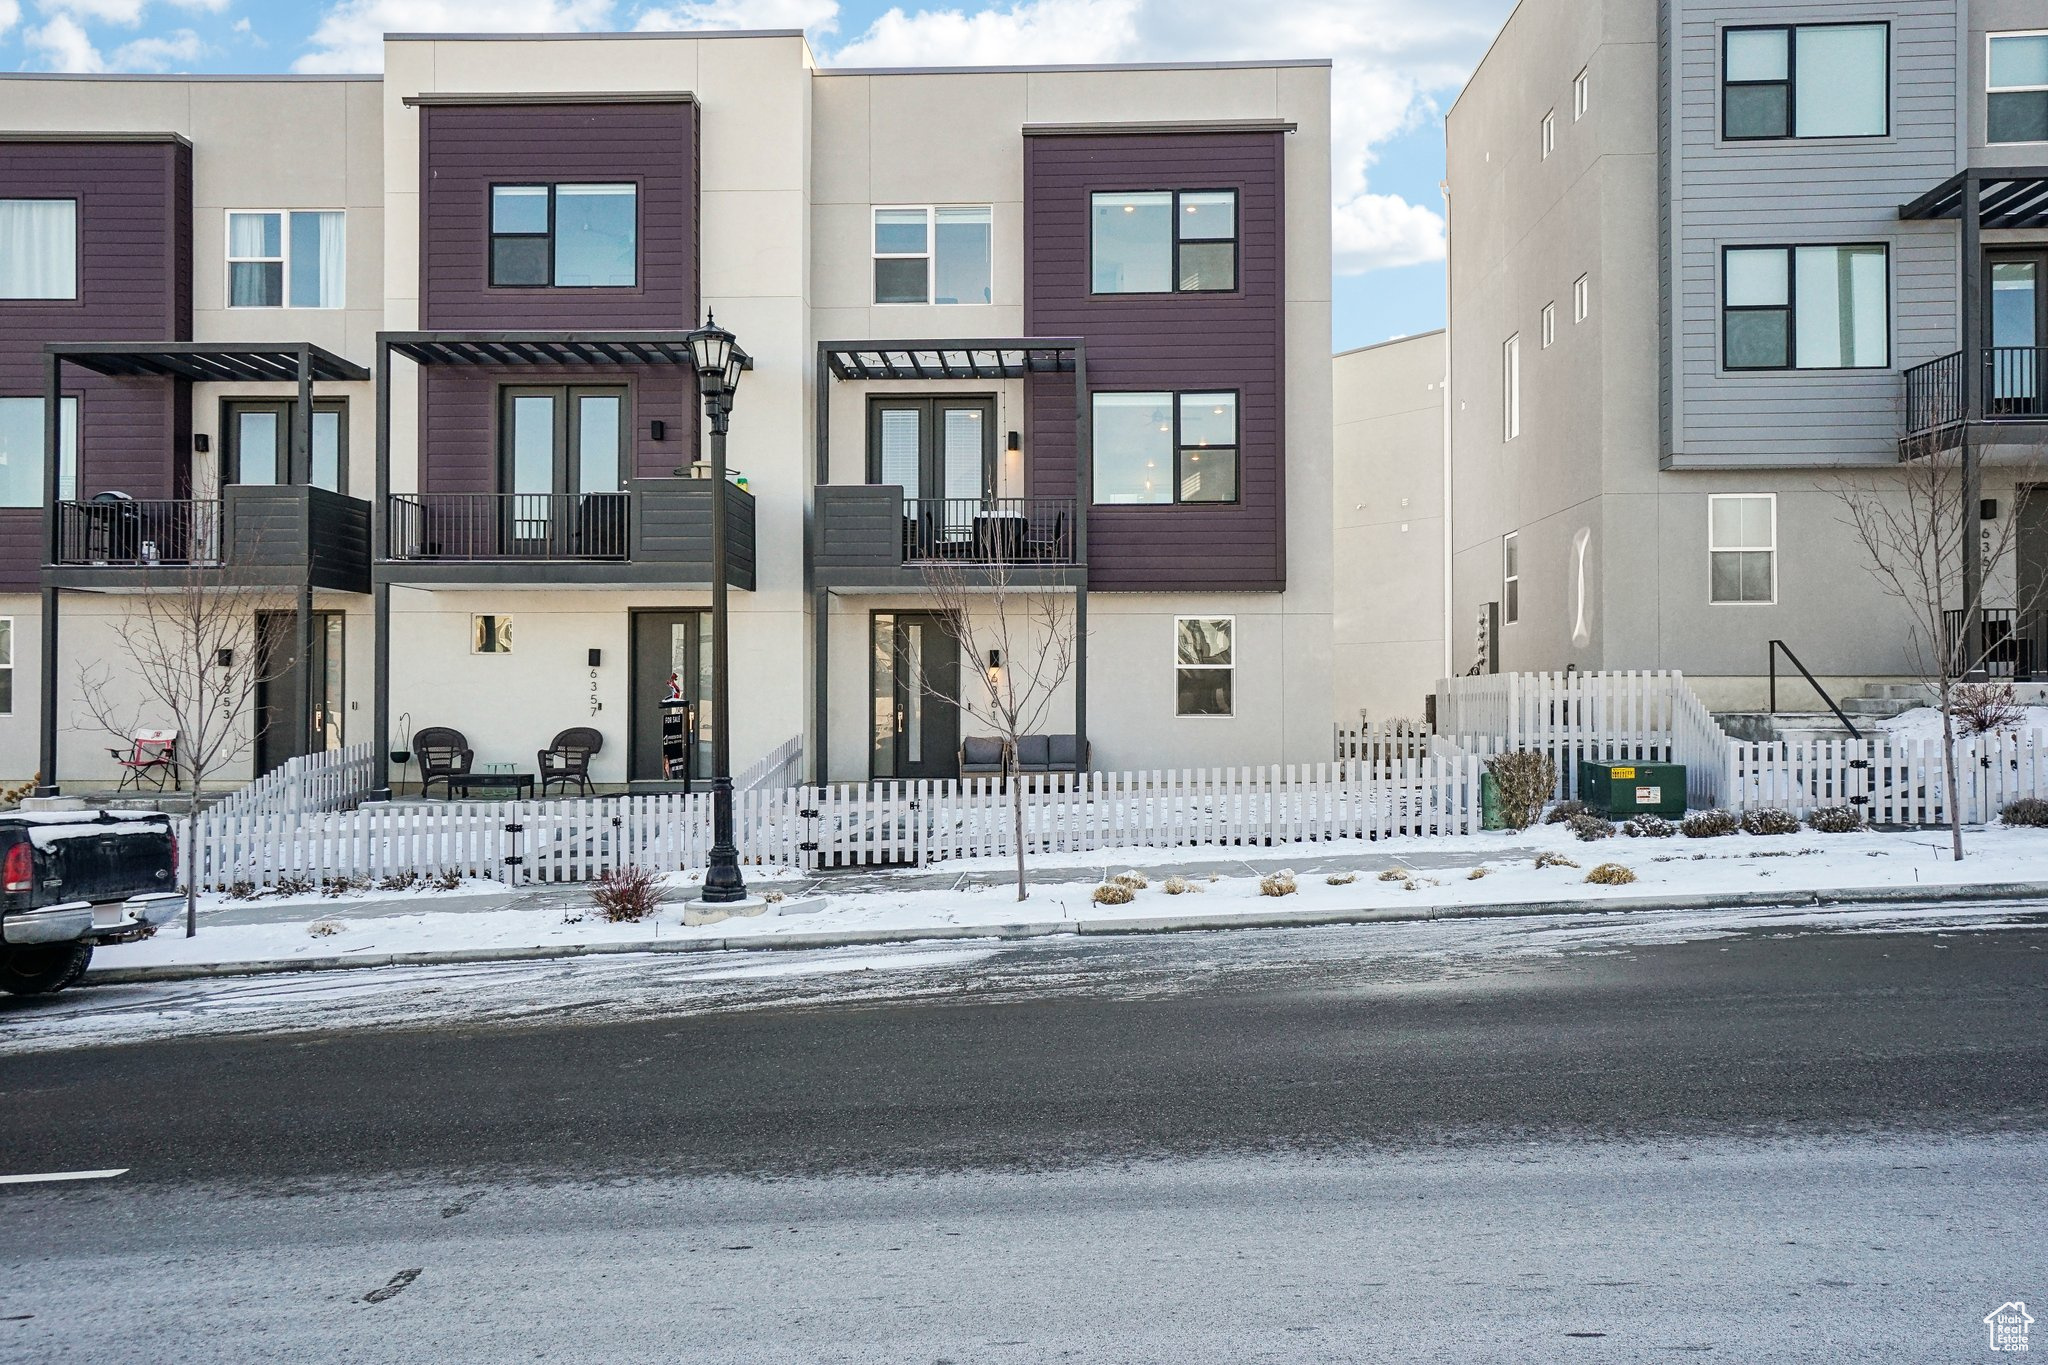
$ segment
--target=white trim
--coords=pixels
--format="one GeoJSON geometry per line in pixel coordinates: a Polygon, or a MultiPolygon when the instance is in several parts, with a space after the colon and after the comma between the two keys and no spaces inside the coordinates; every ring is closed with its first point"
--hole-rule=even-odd
{"type": "Polygon", "coordinates": [[[1554,344],[1556,336],[1556,315],[1555,302],[1551,301],[1544,304],[1540,312],[1540,349],[1548,349],[1554,344]]]}
{"type": "Polygon", "coordinates": [[[1710,606],[1772,606],[1778,603],[1779,591],[1776,524],[1776,494],[1772,492],[1759,493],[1717,493],[1708,495],[1707,506],[1708,526],[1707,530],[1708,562],[1707,599],[1710,606]],[[1770,593],[1768,598],[1760,600],[1744,599],[1721,600],[1714,597],[1712,566],[1715,553],[1751,553],[1765,552],[1770,555],[1770,593]],[[1763,545],[1716,545],[1714,537],[1714,508],[1719,501],[1764,499],[1768,502],[1770,511],[1768,543],[1763,545]]]}
{"type": "Polygon", "coordinates": [[[1235,717],[1235,671],[1236,651],[1235,614],[1178,614],[1173,619],[1173,631],[1170,645],[1174,674],[1174,715],[1176,719],[1209,720],[1229,720],[1235,717]],[[1184,713],[1179,710],[1178,679],[1182,670],[1221,671],[1230,673],[1230,710],[1219,713],[1184,713]],[[1231,661],[1227,664],[1185,664],[1179,658],[1180,627],[1183,621],[1226,622],[1231,661]]]}
{"type": "Polygon", "coordinates": [[[1521,376],[1520,339],[1518,332],[1509,337],[1502,345],[1503,442],[1509,442],[1518,438],[1521,432],[1521,376]]]}
{"type": "Polygon", "coordinates": [[[235,311],[339,311],[346,308],[348,212],[342,207],[301,206],[290,208],[262,207],[236,207],[223,210],[223,307],[235,311]],[[291,302],[291,215],[334,212],[342,217],[342,276],[336,283],[336,294],[342,301],[334,305],[296,305],[291,302]],[[280,254],[276,256],[236,256],[233,251],[232,217],[239,215],[278,215],[280,219],[280,254]],[[273,262],[279,265],[281,273],[280,303],[276,305],[235,304],[233,300],[233,266],[237,264],[268,264],[273,262]]]}
{"type": "Polygon", "coordinates": [[[1554,108],[1545,112],[1539,123],[1540,159],[1547,160],[1555,150],[1557,146],[1555,112],[1554,108]]]}
{"type": "Polygon", "coordinates": [[[1590,272],[1580,274],[1573,284],[1573,321],[1575,325],[1584,321],[1590,316],[1590,272]]]}
{"type": "Polygon", "coordinates": [[[957,204],[874,204],[870,206],[868,241],[871,263],[868,293],[873,307],[990,306],[994,303],[995,259],[994,207],[992,203],[961,203],[957,204]],[[943,210],[977,210],[987,213],[989,238],[987,300],[961,301],[941,303],[936,300],[937,212],[943,210]],[[926,261],[924,299],[916,302],[883,301],[874,298],[873,260],[911,260],[920,258],[926,261]],[[921,252],[884,252],[876,249],[877,216],[884,212],[921,212],[924,216],[925,250],[921,252]]]}
{"type": "Polygon", "coordinates": [[[1573,80],[1573,122],[1579,122],[1589,110],[1589,67],[1582,67],[1573,80]]]}

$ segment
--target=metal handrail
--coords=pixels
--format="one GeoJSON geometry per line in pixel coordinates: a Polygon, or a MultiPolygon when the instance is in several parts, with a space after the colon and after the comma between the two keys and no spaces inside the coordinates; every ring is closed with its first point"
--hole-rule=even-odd
{"type": "Polygon", "coordinates": [[[1772,714],[1777,714],[1777,653],[1781,650],[1853,739],[1861,739],[1862,735],[1827,692],[1823,689],[1813,675],[1785,642],[1779,639],[1772,639],[1767,650],[1769,679],[1769,709],[1772,714]]]}
{"type": "MultiPolygon", "coordinates": [[[[1997,346],[1985,348],[1983,358],[1982,418],[1987,421],[2048,419],[2048,348],[1997,346]]],[[[1966,408],[1963,353],[1958,350],[1904,370],[1905,430],[1909,436],[1931,432],[1963,422],[1966,408]]]]}
{"type": "Polygon", "coordinates": [[[1071,498],[904,498],[903,507],[905,563],[939,562],[1073,565],[1076,561],[1075,500],[1071,498]]]}
{"type": "Polygon", "coordinates": [[[569,494],[424,493],[389,496],[388,553],[392,560],[435,561],[544,560],[625,560],[629,527],[628,492],[569,494]]]}
{"type": "Polygon", "coordinates": [[[222,501],[215,499],[132,499],[109,494],[89,500],[66,500],[57,504],[57,536],[53,564],[131,567],[219,565],[221,558],[222,501]]]}

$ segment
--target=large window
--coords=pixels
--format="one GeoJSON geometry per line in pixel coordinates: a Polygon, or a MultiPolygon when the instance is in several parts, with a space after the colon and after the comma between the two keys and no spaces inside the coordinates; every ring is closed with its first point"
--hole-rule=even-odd
{"type": "Polygon", "coordinates": [[[873,210],[874,301],[878,304],[986,304],[991,303],[992,209],[986,205],[961,207],[886,207],[873,210]]]}
{"type": "Polygon", "coordinates": [[[587,288],[637,285],[637,186],[630,183],[563,184],[494,185],[491,190],[490,284],[497,286],[587,288]]]}
{"type": "Polygon", "coordinates": [[[1717,604],[1769,604],[1775,602],[1775,494],[1729,494],[1709,496],[1710,603],[1717,604]]]}
{"type": "Polygon", "coordinates": [[[1098,294],[1229,291],[1237,287],[1237,193],[1232,190],[1103,192],[1092,195],[1092,292],[1098,294]]]}
{"type": "Polygon", "coordinates": [[[1239,498],[1238,397],[1234,392],[1135,393],[1099,392],[1093,395],[1093,497],[1096,504],[1235,503],[1239,498]]]}
{"type": "Polygon", "coordinates": [[[1504,623],[1511,624],[1517,622],[1519,617],[1519,532],[1509,532],[1503,538],[1503,609],[1502,618],[1504,623]]]}
{"type": "Polygon", "coordinates": [[[1176,617],[1175,622],[1176,716],[1231,716],[1234,710],[1234,617],[1176,617]]]}
{"type": "MultiPolygon", "coordinates": [[[[40,397],[0,397],[0,507],[39,507],[44,505],[44,403],[40,397]]],[[[68,501],[76,498],[78,434],[78,398],[68,397],[61,399],[58,501],[68,501]]]]}
{"type": "Polygon", "coordinates": [[[2027,33],[1995,34],[1988,38],[1987,139],[1990,143],[2048,142],[2048,31],[2027,33]]]}
{"type": "Polygon", "coordinates": [[[1724,321],[1723,362],[1727,369],[1882,368],[1888,364],[1888,250],[1883,244],[1839,246],[1786,246],[1725,248],[1723,260],[1724,321]]]}
{"type": "Polygon", "coordinates": [[[237,211],[227,214],[228,306],[235,308],[342,308],[345,301],[345,215],[339,211],[237,211]]]}
{"type": "Polygon", "coordinates": [[[77,204],[72,199],[0,199],[0,299],[73,299],[77,297],[77,204]]]}
{"type": "Polygon", "coordinates": [[[13,641],[14,619],[0,616],[0,715],[11,715],[13,711],[13,641]]]}
{"type": "Polygon", "coordinates": [[[1520,435],[1520,418],[1521,378],[1519,334],[1515,334],[1503,344],[1502,365],[1503,441],[1512,441],[1520,435]]]}
{"type": "Polygon", "coordinates": [[[1889,28],[1885,23],[1728,28],[1723,33],[1723,137],[1732,140],[1883,136],[1889,131],[1889,28]]]}

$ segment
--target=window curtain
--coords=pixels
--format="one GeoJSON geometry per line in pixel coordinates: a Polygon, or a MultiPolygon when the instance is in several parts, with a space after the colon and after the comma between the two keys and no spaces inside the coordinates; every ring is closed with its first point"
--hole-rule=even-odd
{"type": "Polygon", "coordinates": [[[322,212],[305,216],[317,220],[317,254],[318,266],[317,297],[311,306],[323,308],[340,308],[344,306],[345,260],[344,214],[338,212],[322,212]]]}
{"type": "Polygon", "coordinates": [[[68,299],[76,297],[76,204],[70,200],[0,200],[0,299],[68,299]]]}

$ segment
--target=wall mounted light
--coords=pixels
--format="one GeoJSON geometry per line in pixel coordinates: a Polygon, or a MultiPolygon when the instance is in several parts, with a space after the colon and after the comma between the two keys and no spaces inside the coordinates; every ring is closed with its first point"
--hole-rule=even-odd
{"type": "Polygon", "coordinates": [[[194,433],[192,438],[194,451],[198,453],[207,453],[210,449],[210,436],[206,433],[194,433]]]}
{"type": "Polygon", "coordinates": [[[1980,520],[1993,521],[1998,518],[1998,500],[1994,498],[1985,498],[1980,500],[1980,520]]]}
{"type": "Polygon", "coordinates": [[[988,667],[991,672],[1000,672],[1002,665],[1001,650],[991,648],[988,652],[988,667]]]}
{"type": "Polygon", "coordinates": [[[1017,452],[1021,450],[1021,437],[1018,431],[1012,430],[1007,433],[1006,450],[1010,452],[1017,452]]]}
{"type": "Polygon", "coordinates": [[[217,667],[226,668],[233,666],[234,652],[231,648],[221,648],[216,650],[215,662],[217,667]]]}
{"type": "Polygon", "coordinates": [[[667,423],[662,419],[653,419],[650,423],[650,439],[656,442],[661,442],[667,440],[667,423]]]}
{"type": "Polygon", "coordinates": [[[592,648],[587,651],[588,667],[595,669],[601,666],[602,650],[598,648],[592,648]]]}

